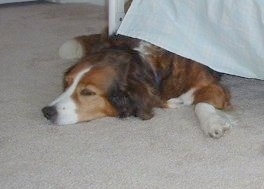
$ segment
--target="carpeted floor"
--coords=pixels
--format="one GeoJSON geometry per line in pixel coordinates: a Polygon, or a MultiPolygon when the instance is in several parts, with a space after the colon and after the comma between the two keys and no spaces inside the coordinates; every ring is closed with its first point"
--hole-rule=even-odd
{"type": "Polygon", "coordinates": [[[24,5],[6,6],[0,7],[0,155],[0,189],[47,189],[51,188],[66,189],[89,188],[123,189],[127,188],[144,189],[166,189],[170,188],[175,189],[191,188],[212,189],[216,188],[223,189],[257,189],[264,188],[264,81],[254,80],[228,76],[224,76],[223,82],[231,89],[238,119],[238,123],[229,134],[218,140],[205,137],[199,127],[198,122],[191,107],[169,110],[156,110],[156,116],[148,121],[143,121],[133,118],[123,120],[108,118],[80,124],[67,126],[58,126],[52,125],[42,117],[40,109],[60,94],[62,87],[62,75],[65,69],[74,63],[59,59],[57,51],[60,45],[69,38],[82,34],[99,33],[106,23],[104,8],[85,4],[68,4],[64,5],[48,4],[22,4],[24,5]]]}

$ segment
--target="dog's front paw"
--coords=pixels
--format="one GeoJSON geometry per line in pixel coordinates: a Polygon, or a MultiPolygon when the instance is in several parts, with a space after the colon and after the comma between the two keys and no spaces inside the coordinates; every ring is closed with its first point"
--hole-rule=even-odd
{"type": "Polygon", "coordinates": [[[184,105],[183,101],[179,98],[172,98],[168,100],[167,103],[167,107],[170,108],[174,109],[177,108],[184,106],[184,105]]]}
{"type": "Polygon", "coordinates": [[[220,110],[216,110],[215,107],[210,104],[206,103],[199,103],[195,105],[195,112],[200,122],[200,125],[205,134],[210,136],[213,138],[219,138],[223,136],[226,132],[230,130],[231,126],[231,121],[226,113],[220,110]]]}
{"type": "Polygon", "coordinates": [[[195,89],[190,89],[190,90],[180,96],[176,98],[172,98],[167,101],[167,107],[170,108],[178,108],[184,106],[193,104],[194,98],[193,96],[195,89]]]}
{"type": "Polygon", "coordinates": [[[213,116],[209,117],[207,121],[203,123],[202,127],[203,127],[204,132],[208,135],[213,138],[218,138],[222,137],[225,133],[229,131],[231,127],[231,125],[230,121],[226,118],[222,116],[215,114],[217,115],[211,115],[213,116]]]}

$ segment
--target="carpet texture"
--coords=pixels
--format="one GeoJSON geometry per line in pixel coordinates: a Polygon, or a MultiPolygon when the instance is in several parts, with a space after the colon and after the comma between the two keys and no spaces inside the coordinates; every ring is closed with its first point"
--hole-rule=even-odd
{"type": "Polygon", "coordinates": [[[64,70],[74,63],[58,58],[58,49],[63,42],[77,35],[96,33],[100,32],[106,23],[104,8],[87,4],[69,4],[65,5],[47,4],[25,4],[13,6],[0,6],[0,159],[0,189],[47,189],[51,188],[66,189],[90,188],[123,189],[128,188],[143,189],[166,189],[170,188],[175,189],[191,188],[212,189],[216,188],[227,189],[257,189],[264,188],[264,81],[246,79],[230,76],[223,76],[223,83],[230,88],[233,97],[232,101],[236,108],[235,114],[238,122],[223,138],[216,140],[207,137],[202,133],[192,107],[186,107],[170,110],[155,110],[156,116],[148,121],[142,121],[135,118],[128,118],[123,120],[112,118],[106,118],[76,125],[62,126],[51,125],[41,114],[40,110],[60,94],[62,87],[62,77],[64,70]]]}

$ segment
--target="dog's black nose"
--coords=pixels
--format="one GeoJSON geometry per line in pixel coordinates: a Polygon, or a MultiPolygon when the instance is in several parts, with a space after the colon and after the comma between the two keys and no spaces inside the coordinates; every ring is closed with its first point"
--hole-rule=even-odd
{"type": "Polygon", "coordinates": [[[57,111],[55,107],[53,106],[47,106],[43,108],[42,111],[42,112],[44,116],[45,117],[49,120],[50,120],[54,119],[57,115],[57,111]]]}

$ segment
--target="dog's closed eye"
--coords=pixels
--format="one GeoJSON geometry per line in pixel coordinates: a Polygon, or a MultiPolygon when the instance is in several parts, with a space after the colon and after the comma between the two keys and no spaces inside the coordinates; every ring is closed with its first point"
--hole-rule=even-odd
{"type": "Polygon", "coordinates": [[[86,88],[86,89],[81,90],[80,94],[83,96],[89,96],[96,95],[96,93],[92,91],[91,90],[86,88]]]}

